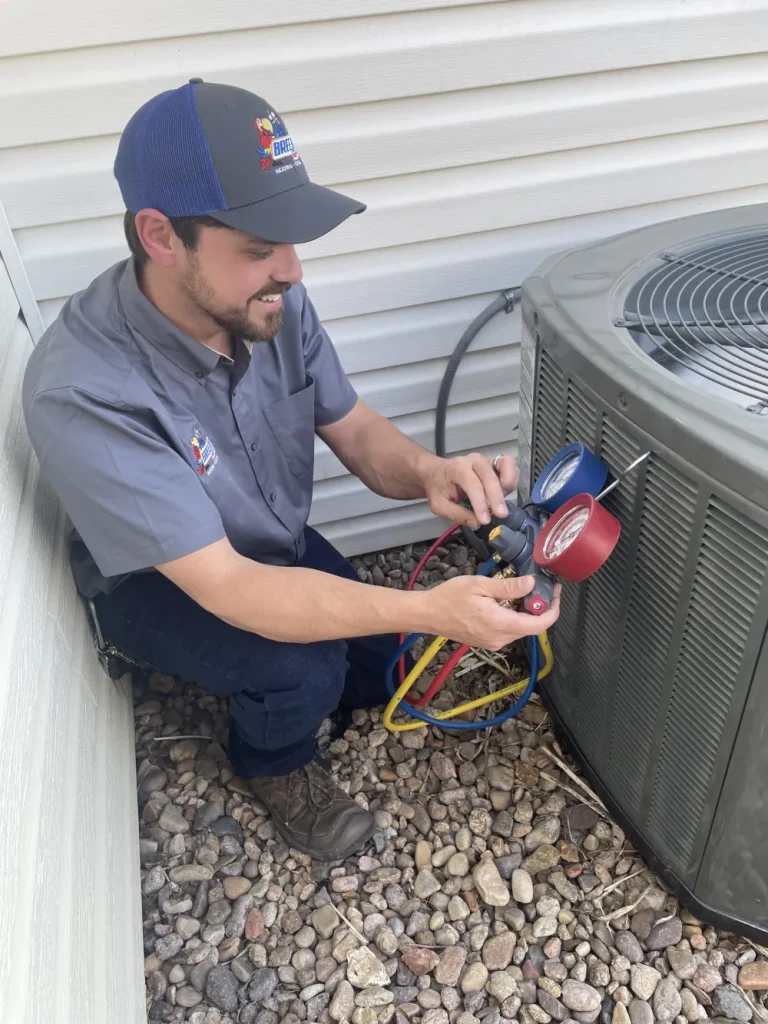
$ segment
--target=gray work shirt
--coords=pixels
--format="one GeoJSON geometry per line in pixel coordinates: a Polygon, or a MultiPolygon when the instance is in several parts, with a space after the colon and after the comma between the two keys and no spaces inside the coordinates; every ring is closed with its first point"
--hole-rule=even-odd
{"type": "Polygon", "coordinates": [[[23,384],[23,408],[29,435],[43,474],[53,486],[74,528],[70,560],[77,588],[86,597],[110,591],[127,575],[185,555],[226,537],[240,554],[270,564],[292,564],[303,554],[305,529],[312,498],[315,428],[338,420],[352,410],[357,397],[302,285],[285,292],[283,326],[274,340],[250,345],[236,339],[234,360],[219,354],[177,329],[140,291],[132,258],[109,269],[67,302],[30,357],[23,384]]]}

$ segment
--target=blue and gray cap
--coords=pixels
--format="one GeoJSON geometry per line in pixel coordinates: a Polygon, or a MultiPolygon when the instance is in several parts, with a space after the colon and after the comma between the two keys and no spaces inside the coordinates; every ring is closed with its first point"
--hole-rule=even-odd
{"type": "Polygon", "coordinates": [[[329,232],[353,214],[364,212],[366,205],[311,181],[282,119],[264,99],[247,90],[194,78],[179,88],[161,93],[144,104],[128,122],[119,144],[114,170],[127,210],[134,212],[151,207],[170,217],[208,215],[232,227],[271,242],[296,244],[311,241],[329,232]]]}

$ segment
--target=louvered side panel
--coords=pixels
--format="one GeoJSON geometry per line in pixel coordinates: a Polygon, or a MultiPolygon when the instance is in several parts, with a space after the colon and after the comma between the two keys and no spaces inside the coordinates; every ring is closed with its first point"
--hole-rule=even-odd
{"type": "Polygon", "coordinates": [[[530,496],[532,463],[534,384],[536,368],[537,345],[536,339],[529,329],[524,320],[522,324],[520,346],[520,382],[519,407],[518,456],[519,477],[518,492],[523,503],[528,501],[530,496]]]}
{"type": "MultiPolygon", "coordinates": [[[[556,661],[556,667],[553,674],[552,698],[561,713],[571,715],[577,698],[577,689],[572,683],[578,672],[579,658],[578,627],[579,611],[584,591],[583,584],[565,584],[561,599],[561,613],[556,629],[552,631],[552,643],[556,661]]],[[[565,407],[565,430],[564,443],[580,441],[593,449],[598,414],[594,402],[574,380],[570,378],[564,391],[565,407]]]]}
{"type": "Polygon", "coordinates": [[[643,788],[647,780],[659,711],[659,704],[669,670],[669,656],[677,612],[682,596],[683,579],[696,497],[696,488],[657,456],[648,459],[640,510],[641,524],[632,577],[622,652],[617,674],[606,776],[626,811],[640,821],[643,788]]]}
{"type": "MultiPolygon", "coordinates": [[[[585,583],[584,600],[585,604],[580,647],[578,681],[578,702],[575,727],[577,737],[589,753],[592,765],[602,768],[606,754],[607,724],[615,681],[614,676],[615,652],[620,648],[622,624],[620,620],[622,604],[629,572],[629,553],[636,481],[631,476],[613,490],[606,500],[606,506],[620,521],[622,529],[618,544],[606,564],[585,583]]],[[[599,453],[613,473],[619,473],[641,453],[637,443],[605,417],[601,426],[599,453]]]]}
{"type": "Polygon", "coordinates": [[[537,479],[544,467],[561,446],[563,415],[563,406],[565,398],[565,383],[563,373],[546,350],[542,348],[539,360],[538,392],[535,413],[535,439],[533,459],[533,479],[537,479]]]}
{"type": "Polygon", "coordinates": [[[690,871],[698,858],[697,842],[702,822],[708,820],[721,782],[722,766],[718,767],[718,758],[730,714],[734,713],[734,692],[741,681],[742,665],[751,625],[768,566],[768,534],[744,523],[743,517],[714,497],[709,504],[699,544],[699,552],[658,762],[648,821],[660,847],[668,849],[679,872],[690,871]]]}

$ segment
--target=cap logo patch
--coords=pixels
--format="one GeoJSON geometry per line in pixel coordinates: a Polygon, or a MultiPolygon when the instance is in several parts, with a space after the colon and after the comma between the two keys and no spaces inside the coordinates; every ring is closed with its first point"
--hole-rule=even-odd
{"type": "Polygon", "coordinates": [[[208,437],[199,428],[195,428],[193,435],[191,439],[191,444],[197,467],[198,472],[201,476],[210,474],[218,461],[218,456],[214,446],[208,437]]]}
{"type": "Polygon", "coordinates": [[[262,171],[271,169],[275,163],[287,159],[298,160],[299,158],[292,141],[277,115],[273,113],[267,118],[254,118],[254,125],[259,135],[259,144],[260,167],[262,171]]]}

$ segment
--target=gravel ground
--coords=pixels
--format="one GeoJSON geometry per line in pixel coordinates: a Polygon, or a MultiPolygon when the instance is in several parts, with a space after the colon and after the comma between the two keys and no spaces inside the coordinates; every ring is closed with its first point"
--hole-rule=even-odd
{"type": "MultiPolygon", "coordinates": [[[[535,700],[499,729],[463,735],[421,730],[392,735],[382,727],[379,712],[355,712],[353,726],[332,743],[321,729],[321,743],[342,786],[375,815],[377,830],[368,848],[340,865],[318,865],[279,842],[265,809],[226,761],[227,703],[162,675],[135,689],[147,1011],[149,1020],[218,1024],[343,1024],[484,1024],[572,1022],[579,1024],[688,1024],[700,1020],[768,1022],[768,962],[746,941],[703,925],[678,905],[571,771],[550,729],[547,715],[535,700]]],[[[361,579],[377,585],[404,587],[425,545],[355,559],[361,579]]],[[[429,561],[419,586],[475,570],[474,556],[459,544],[450,544],[429,561]]],[[[455,683],[463,696],[486,691],[521,668],[510,661],[494,666],[477,661],[455,683]]]]}

